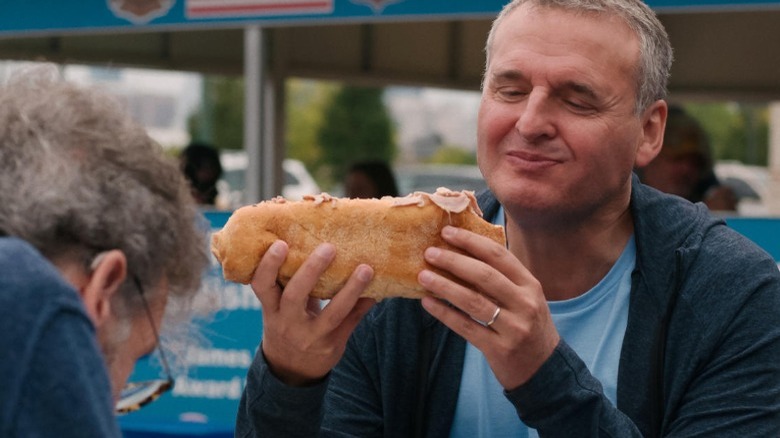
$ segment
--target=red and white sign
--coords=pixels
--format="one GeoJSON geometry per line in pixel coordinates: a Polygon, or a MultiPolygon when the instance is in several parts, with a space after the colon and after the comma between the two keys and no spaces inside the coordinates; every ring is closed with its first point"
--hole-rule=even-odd
{"type": "Polygon", "coordinates": [[[176,0],[108,0],[109,9],[118,17],[126,19],[135,24],[145,24],[154,19],[163,16],[167,14],[174,4],[176,0]]]}
{"type": "Polygon", "coordinates": [[[334,0],[187,0],[186,7],[186,15],[188,19],[194,19],[259,16],[278,15],[298,15],[332,13],[334,0]]]}

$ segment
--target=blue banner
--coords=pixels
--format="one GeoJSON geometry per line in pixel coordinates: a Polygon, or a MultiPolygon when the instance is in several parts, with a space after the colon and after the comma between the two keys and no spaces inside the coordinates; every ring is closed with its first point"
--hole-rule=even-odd
{"type": "Polygon", "coordinates": [[[780,218],[767,218],[735,217],[726,219],[727,224],[756,243],[765,250],[780,264],[780,218]]]}
{"type": "MultiPolygon", "coordinates": [[[[125,31],[205,27],[209,28],[235,26],[247,23],[275,25],[309,24],[389,20],[400,21],[414,19],[486,18],[495,16],[507,0],[248,0],[81,0],[77,2],[57,0],[41,0],[11,1],[0,1],[0,36],[51,35],[69,33],[120,32],[125,31]]],[[[733,9],[744,10],[769,7],[780,8],[780,0],[647,0],[650,6],[660,11],[681,9],[690,10],[714,10],[733,9]]]]}
{"type": "MultiPolygon", "coordinates": [[[[232,437],[240,398],[245,384],[247,371],[260,342],[262,331],[262,318],[259,301],[249,286],[227,282],[222,277],[221,267],[212,255],[212,264],[204,279],[204,283],[194,307],[196,312],[202,315],[195,320],[195,327],[202,339],[187,346],[184,351],[167,351],[166,356],[170,362],[176,355],[181,369],[186,369],[185,375],[175,373],[175,384],[172,390],[141,410],[124,415],[119,419],[125,438],[142,437],[192,436],[203,437],[232,437]]],[[[138,381],[164,377],[158,357],[153,357],[140,360],[129,380],[138,381]]],[[[222,229],[231,212],[205,212],[213,231],[222,229]]]]}

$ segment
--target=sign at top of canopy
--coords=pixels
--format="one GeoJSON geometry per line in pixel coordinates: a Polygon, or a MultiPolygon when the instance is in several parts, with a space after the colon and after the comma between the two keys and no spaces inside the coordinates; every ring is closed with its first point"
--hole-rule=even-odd
{"type": "MultiPolygon", "coordinates": [[[[167,29],[230,26],[251,23],[263,25],[280,25],[380,21],[402,21],[408,19],[450,19],[489,18],[494,16],[508,0],[205,0],[82,0],[75,2],[56,0],[29,0],[21,2],[0,2],[0,36],[33,35],[53,35],[66,33],[117,32],[142,28],[163,28],[167,29]]],[[[650,6],[661,12],[679,10],[714,10],[770,8],[780,8],[780,0],[646,0],[650,6]]]]}

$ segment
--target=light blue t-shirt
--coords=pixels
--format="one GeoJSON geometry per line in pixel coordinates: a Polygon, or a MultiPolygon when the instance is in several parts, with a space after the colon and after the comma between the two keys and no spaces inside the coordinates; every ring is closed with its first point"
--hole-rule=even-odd
{"type": "MultiPolygon", "coordinates": [[[[631,277],[636,258],[635,240],[632,236],[619,258],[604,278],[585,294],[569,300],[548,302],[553,320],[560,335],[577,353],[594,376],[601,382],[606,396],[612,403],[616,404],[617,377],[620,353],[627,322],[631,277]]],[[[466,349],[464,367],[455,415],[450,436],[454,438],[505,437],[539,437],[535,430],[527,428],[520,420],[513,406],[503,394],[503,389],[492,372],[482,352],[469,343],[466,349]]],[[[504,226],[504,211],[501,207],[493,220],[494,224],[504,226]]]]}

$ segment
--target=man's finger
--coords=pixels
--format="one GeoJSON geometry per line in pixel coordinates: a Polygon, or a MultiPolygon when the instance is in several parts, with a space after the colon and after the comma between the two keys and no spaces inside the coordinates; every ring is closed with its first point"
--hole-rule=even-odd
{"type": "Polygon", "coordinates": [[[251,286],[255,294],[260,301],[263,308],[275,311],[279,309],[280,289],[277,280],[280,267],[284,262],[288,253],[288,247],[285,241],[276,240],[269,248],[264,255],[255,271],[251,282],[251,286]]]}
{"type": "Polygon", "coordinates": [[[486,237],[464,229],[451,226],[445,226],[442,230],[442,238],[448,243],[467,252],[473,256],[498,270],[509,278],[511,282],[518,283],[531,274],[523,265],[518,263],[517,259],[508,251],[506,247],[486,237]]]}
{"type": "Polygon", "coordinates": [[[331,300],[320,315],[320,322],[325,330],[329,331],[333,330],[342,325],[355,307],[362,293],[370,283],[373,277],[373,269],[367,265],[361,263],[353,272],[345,285],[331,300]]]}
{"type": "Polygon", "coordinates": [[[284,312],[285,303],[290,303],[295,311],[306,311],[308,298],[322,274],[327,268],[335,257],[335,248],[332,244],[324,243],[318,246],[308,257],[292,277],[285,288],[284,292],[281,297],[280,307],[284,312]]]}

